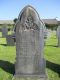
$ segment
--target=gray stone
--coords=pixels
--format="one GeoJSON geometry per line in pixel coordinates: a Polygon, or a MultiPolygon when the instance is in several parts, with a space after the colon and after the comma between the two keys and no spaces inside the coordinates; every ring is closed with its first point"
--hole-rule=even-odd
{"type": "Polygon", "coordinates": [[[1,33],[1,29],[0,27],[0,31],[1,33]]]}
{"type": "Polygon", "coordinates": [[[58,42],[58,47],[60,47],[60,26],[58,26],[56,34],[57,34],[58,42]]]}
{"type": "Polygon", "coordinates": [[[8,33],[7,25],[5,24],[3,24],[2,31],[2,37],[6,37],[6,36],[8,33]]]}
{"type": "Polygon", "coordinates": [[[10,46],[14,46],[15,45],[14,38],[12,35],[7,35],[6,37],[7,45],[10,46]]]}
{"type": "Polygon", "coordinates": [[[44,31],[44,39],[47,39],[48,32],[45,26],[44,31]]]}
{"type": "Polygon", "coordinates": [[[43,34],[44,36],[43,32],[44,26],[42,21],[41,21],[37,12],[34,8],[30,6],[26,6],[21,12],[19,15],[16,25],[16,57],[15,72],[15,76],[24,77],[38,77],[42,80],[46,80],[46,75],[45,71],[46,65],[43,54],[44,42],[44,38],[43,34]]]}

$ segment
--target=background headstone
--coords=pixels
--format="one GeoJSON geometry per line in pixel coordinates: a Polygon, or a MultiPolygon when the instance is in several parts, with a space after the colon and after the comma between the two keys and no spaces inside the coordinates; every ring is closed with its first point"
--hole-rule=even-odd
{"type": "Polygon", "coordinates": [[[1,29],[0,27],[0,31],[1,33],[1,29]]]}
{"type": "Polygon", "coordinates": [[[5,24],[3,24],[2,29],[2,37],[6,37],[6,36],[8,33],[7,25],[5,24]]]}
{"type": "Polygon", "coordinates": [[[57,34],[58,42],[58,47],[60,47],[60,26],[58,26],[56,34],[57,34]]]}
{"type": "Polygon", "coordinates": [[[15,45],[14,38],[12,35],[7,35],[6,37],[6,41],[8,46],[14,46],[15,45]]]}
{"type": "Polygon", "coordinates": [[[39,77],[40,79],[41,80],[46,80],[46,78],[45,67],[46,67],[43,53],[44,43],[43,28],[44,30],[43,26],[44,28],[42,21],[40,19],[38,14],[33,7],[29,6],[26,6],[21,12],[19,15],[16,25],[16,59],[15,72],[15,76],[26,77],[39,77]]]}

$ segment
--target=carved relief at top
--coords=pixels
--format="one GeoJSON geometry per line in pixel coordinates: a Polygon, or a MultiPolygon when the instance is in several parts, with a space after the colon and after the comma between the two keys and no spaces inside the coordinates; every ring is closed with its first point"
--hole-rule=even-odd
{"type": "Polygon", "coordinates": [[[29,16],[25,21],[25,28],[28,29],[34,29],[34,30],[38,29],[38,27],[36,23],[34,23],[34,21],[33,17],[29,16]]]}

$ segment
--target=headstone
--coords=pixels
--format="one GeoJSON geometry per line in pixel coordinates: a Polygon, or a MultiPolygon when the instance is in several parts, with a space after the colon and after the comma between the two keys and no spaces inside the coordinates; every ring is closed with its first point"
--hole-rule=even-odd
{"type": "Polygon", "coordinates": [[[1,33],[1,29],[0,27],[0,31],[1,33]]]}
{"type": "Polygon", "coordinates": [[[8,33],[7,25],[5,24],[3,24],[2,29],[2,37],[6,37],[6,36],[8,33]]]}
{"type": "Polygon", "coordinates": [[[35,77],[36,77],[40,79],[41,80],[46,80],[46,76],[45,69],[46,65],[43,55],[44,57],[43,53],[44,43],[43,28],[43,24],[39,17],[38,13],[37,12],[34,8],[30,6],[26,6],[21,12],[19,15],[16,25],[16,57],[15,72],[15,77],[19,78],[24,77],[26,78],[31,77],[29,78],[33,77],[34,79],[35,80],[34,76],[35,77]]]}
{"type": "Polygon", "coordinates": [[[12,35],[7,35],[6,37],[6,41],[8,46],[14,46],[15,45],[14,38],[12,35]]]}
{"type": "Polygon", "coordinates": [[[45,26],[44,28],[44,39],[47,39],[48,32],[45,26]]]}
{"type": "Polygon", "coordinates": [[[60,26],[58,26],[56,34],[57,34],[58,42],[58,47],[60,47],[60,26]]]}

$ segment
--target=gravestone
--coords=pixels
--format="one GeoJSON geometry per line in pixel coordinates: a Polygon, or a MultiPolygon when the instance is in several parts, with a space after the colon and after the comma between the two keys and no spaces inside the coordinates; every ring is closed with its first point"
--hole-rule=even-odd
{"type": "Polygon", "coordinates": [[[27,78],[27,79],[28,80],[28,78],[34,78],[34,79],[35,80],[35,78],[38,78],[41,80],[46,80],[46,71],[45,73],[46,64],[44,58],[43,52],[44,44],[44,38],[43,34],[44,36],[43,32],[44,26],[42,22],[39,17],[38,13],[37,12],[34,8],[30,6],[26,6],[21,12],[19,15],[18,19],[16,23],[16,57],[15,72],[15,78],[20,78],[18,79],[23,78],[27,78]]]}
{"type": "Polygon", "coordinates": [[[2,37],[6,37],[6,36],[8,33],[7,25],[5,24],[3,24],[2,31],[2,37]]]}
{"type": "Polygon", "coordinates": [[[48,32],[45,26],[44,29],[44,39],[47,39],[47,36],[48,32]]]}
{"type": "Polygon", "coordinates": [[[6,41],[8,46],[14,46],[15,45],[14,38],[12,35],[7,35],[6,37],[6,41]]]}
{"type": "Polygon", "coordinates": [[[58,42],[58,47],[60,47],[60,26],[58,26],[56,34],[57,34],[58,42]]]}
{"type": "Polygon", "coordinates": [[[0,31],[1,33],[1,29],[0,27],[0,31]]]}

